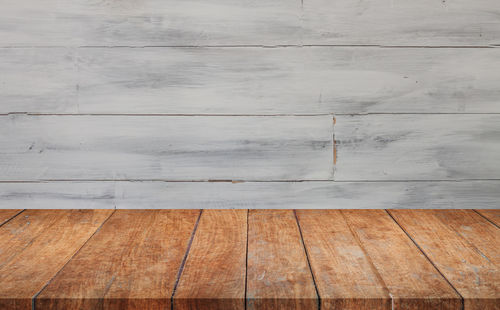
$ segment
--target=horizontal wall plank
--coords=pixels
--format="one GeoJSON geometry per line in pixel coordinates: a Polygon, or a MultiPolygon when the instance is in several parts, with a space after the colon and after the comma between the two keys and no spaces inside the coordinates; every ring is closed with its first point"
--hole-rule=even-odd
{"type": "Polygon", "coordinates": [[[314,209],[337,208],[359,209],[374,208],[430,208],[434,209],[453,208],[473,208],[496,209],[500,200],[500,181],[462,181],[460,182],[249,182],[241,183],[221,182],[183,182],[179,183],[163,182],[55,182],[33,183],[0,183],[0,208],[14,208],[18,207],[47,209],[48,208],[123,208],[127,209],[146,208],[150,209],[161,208],[191,208],[225,209],[230,208],[295,209],[314,209]]]}
{"type": "Polygon", "coordinates": [[[348,0],[337,0],[333,3],[328,0],[304,0],[302,17],[303,39],[303,44],[312,44],[317,42],[335,44],[364,44],[426,46],[498,44],[500,41],[500,21],[498,17],[500,6],[493,0],[485,0],[471,1],[467,0],[443,1],[424,0],[420,1],[404,0],[398,1],[374,0],[355,2],[348,0]]]}
{"type": "Polygon", "coordinates": [[[333,174],[333,119],[329,116],[238,117],[128,116],[0,116],[0,180],[114,179],[211,180],[215,179],[234,180],[244,179],[253,180],[331,179],[333,174]]]}
{"type": "Polygon", "coordinates": [[[3,46],[64,45],[131,45],[135,46],[152,45],[220,45],[333,44],[431,45],[483,45],[500,43],[500,23],[498,16],[500,9],[495,0],[416,1],[406,0],[397,2],[378,0],[355,2],[344,0],[332,2],[327,0],[291,1],[282,0],[272,1],[238,1],[218,0],[202,1],[148,0],[139,2],[91,2],[83,0],[71,1],[50,0],[46,1],[24,0],[15,2],[3,0],[0,15],[0,34],[3,46]]]}
{"type": "Polygon", "coordinates": [[[0,49],[0,67],[3,73],[0,77],[2,87],[0,113],[20,112],[43,113],[131,113],[142,114],[153,113],[176,114],[336,114],[365,113],[500,113],[500,90],[496,82],[500,79],[500,49],[458,49],[319,47],[297,48],[106,48],[0,49]]]}
{"type": "Polygon", "coordinates": [[[445,180],[468,179],[500,179],[500,162],[497,155],[500,151],[500,115],[367,115],[363,116],[338,116],[335,131],[337,155],[335,180],[445,180]]]}

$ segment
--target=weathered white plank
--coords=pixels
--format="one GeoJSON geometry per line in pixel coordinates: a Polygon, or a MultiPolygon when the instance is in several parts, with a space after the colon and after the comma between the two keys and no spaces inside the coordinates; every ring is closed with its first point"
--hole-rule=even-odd
{"type": "Polygon", "coordinates": [[[76,52],[69,49],[61,49],[57,48],[51,49],[0,49],[0,93],[0,113],[19,112],[38,112],[65,113],[77,111],[78,103],[78,69],[76,65],[76,52]]]}
{"type": "Polygon", "coordinates": [[[500,87],[500,49],[465,49],[314,47],[299,48],[148,48],[0,49],[0,113],[19,112],[48,113],[127,113],[216,114],[289,114],[396,112],[450,113],[491,112],[500,113],[500,87]]]}
{"type": "Polygon", "coordinates": [[[331,179],[333,172],[333,122],[330,116],[237,117],[217,116],[42,116],[11,115],[0,117],[0,180],[57,180],[150,179],[173,180],[284,180],[307,179],[331,179]]]}
{"type": "Polygon", "coordinates": [[[338,116],[335,131],[337,156],[335,180],[448,180],[471,179],[500,179],[500,115],[367,115],[363,116],[338,116]]]}
{"type": "Polygon", "coordinates": [[[86,182],[76,181],[72,182],[0,183],[0,208],[72,208],[79,209],[92,208],[96,209],[107,208],[188,208],[219,208],[306,209],[340,208],[355,209],[378,208],[427,208],[431,209],[454,208],[468,209],[473,208],[493,209],[498,207],[500,181],[420,182],[333,182],[329,181],[309,182],[245,182],[241,183],[221,182],[168,182],[152,181],[130,182],[86,182]]]}
{"type": "Polygon", "coordinates": [[[218,0],[200,1],[190,0],[100,1],[76,0],[72,1],[56,0],[37,1],[33,0],[1,0],[0,5],[0,41],[3,46],[61,45],[66,46],[89,45],[137,46],[152,45],[242,45],[313,44],[370,44],[393,45],[483,45],[500,43],[500,22],[498,18],[500,7],[496,0],[463,0],[445,1],[423,0],[418,1],[408,0],[393,1],[385,0],[351,1],[306,0],[242,1],[218,0]]]}
{"type": "Polygon", "coordinates": [[[479,0],[475,1],[465,0],[441,1],[429,0],[374,0],[362,1],[340,0],[304,0],[302,17],[303,39],[303,44],[313,44],[317,42],[335,44],[366,44],[408,46],[428,46],[500,44],[500,6],[497,0],[479,0]]]}

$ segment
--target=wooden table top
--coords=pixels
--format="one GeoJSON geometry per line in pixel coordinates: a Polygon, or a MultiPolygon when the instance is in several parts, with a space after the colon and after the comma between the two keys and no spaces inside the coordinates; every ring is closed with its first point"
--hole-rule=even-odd
{"type": "Polygon", "coordinates": [[[409,309],[500,309],[500,210],[0,210],[0,309],[324,309],[409,309]]]}

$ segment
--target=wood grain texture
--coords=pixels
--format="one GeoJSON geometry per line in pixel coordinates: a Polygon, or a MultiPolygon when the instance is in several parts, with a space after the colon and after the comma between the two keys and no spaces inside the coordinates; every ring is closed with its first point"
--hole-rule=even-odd
{"type": "Polygon", "coordinates": [[[83,245],[111,214],[113,210],[27,210],[19,216],[0,227],[0,281],[0,309],[32,309],[32,299],[56,274],[83,245]]]}
{"type": "Polygon", "coordinates": [[[440,271],[458,291],[464,299],[465,310],[489,310],[497,309],[500,304],[500,273],[498,269],[500,262],[500,251],[498,247],[498,240],[500,240],[500,230],[472,210],[392,210],[390,212],[398,222],[408,233],[422,249],[440,271]]]}
{"type": "Polygon", "coordinates": [[[312,44],[316,42],[335,44],[369,44],[403,46],[444,46],[448,45],[459,46],[463,45],[496,44],[500,41],[500,32],[498,15],[500,7],[491,0],[480,0],[473,3],[467,0],[447,1],[438,2],[430,0],[414,1],[410,0],[396,1],[372,0],[353,3],[349,0],[342,0],[333,2],[326,0],[310,0],[303,2],[303,12],[301,16],[303,31],[303,44],[312,44]]]}
{"type": "Polygon", "coordinates": [[[413,243],[404,232],[384,210],[341,210],[348,224],[364,250],[370,259],[388,290],[392,299],[393,309],[453,309],[460,310],[462,306],[462,299],[413,243]]]}
{"type": "Polygon", "coordinates": [[[332,309],[355,310],[363,309],[382,310],[391,310],[391,299],[390,294],[380,276],[362,247],[351,231],[342,213],[338,210],[296,210],[297,216],[300,226],[319,294],[321,298],[321,309],[328,310],[332,309]]]}
{"type": "Polygon", "coordinates": [[[34,0],[25,0],[18,2],[3,0],[0,18],[0,34],[3,46],[40,46],[54,45],[71,46],[88,45],[133,46],[156,45],[225,45],[332,44],[431,45],[476,45],[499,44],[500,30],[498,16],[500,10],[495,0],[482,0],[472,1],[462,0],[439,2],[430,0],[414,1],[407,0],[396,2],[373,0],[357,2],[342,0],[333,3],[325,0],[297,1],[241,1],[213,0],[200,2],[192,0],[179,2],[175,1],[147,0],[140,3],[130,2],[89,2],[84,0],[70,1],[49,0],[42,3],[34,0]]]}
{"type": "Polygon", "coordinates": [[[498,226],[500,226],[500,209],[483,209],[481,210],[475,210],[479,213],[493,223],[498,226]]]}
{"type": "Polygon", "coordinates": [[[19,214],[23,210],[11,209],[0,209],[0,226],[2,225],[19,214]]]}
{"type": "Polygon", "coordinates": [[[251,310],[258,309],[264,310],[283,309],[318,309],[318,298],[313,279],[302,242],[295,216],[292,210],[249,210],[248,219],[247,289],[246,294],[247,309],[251,310]]]}
{"type": "Polygon", "coordinates": [[[202,117],[173,116],[169,117],[151,116],[10,116],[0,117],[0,164],[1,180],[89,179],[95,180],[112,179],[160,179],[182,181],[219,179],[228,180],[252,180],[331,179],[333,175],[333,122],[331,116],[237,117],[208,116],[202,117]]]}
{"type": "Polygon", "coordinates": [[[0,67],[3,73],[0,77],[2,85],[0,113],[19,112],[46,113],[103,113],[232,114],[267,114],[370,113],[500,113],[500,91],[495,82],[500,79],[500,53],[498,49],[451,49],[351,47],[248,48],[130,48],[34,49],[30,48],[0,49],[0,67]]]}
{"type": "Polygon", "coordinates": [[[500,150],[500,115],[367,115],[363,116],[338,116],[335,128],[337,156],[335,180],[449,180],[472,179],[498,179],[500,175],[500,166],[496,155],[500,150]]]}
{"type": "Polygon", "coordinates": [[[210,310],[208,309],[232,310],[245,309],[246,246],[247,242],[247,210],[204,210],[203,212],[175,293],[173,297],[174,309],[178,310],[191,309],[210,310]]]}
{"type": "Polygon", "coordinates": [[[147,182],[76,182],[0,183],[0,208],[14,208],[19,207],[44,209],[51,208],[91,208],[148,209],[179,208],[196,209],[202,207],[208,209],[250,208],[255,209],[325,209],[334,208],[338,209],[429,208],[439,209],[448,208],[497,208],[500,200],[500,181],[400,182],[246,182],[239,183],[223,182],[161,182],[157,181],[147,182]]]}
{"type": "Polygon", "coordinates": [[[196,210],[118,210],[66,266],[58,274],[36,299],[36,309],[170,309],[173,290],[183,258],[187,250],[188,244],[200,211],[196,210]]]}

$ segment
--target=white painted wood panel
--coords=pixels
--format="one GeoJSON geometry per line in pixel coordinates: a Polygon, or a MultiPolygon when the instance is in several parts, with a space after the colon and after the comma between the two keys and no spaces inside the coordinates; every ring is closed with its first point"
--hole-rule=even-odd
{"type": "Polygon", "coordinates": [[[361,44],[387,45],[400,46],[429,46],[498,45],[500,41],[500,3],[496,0],[416,0],[373,0],[363,1],[341,0],[304,0],[302,18],[303,38],[302,43],[308,44],[361,44]]]}
{"type": "Polygon", "coordinates": [[[308,47],[303,48],[156,48],[0,49],[0,113],[19,112],[48,113],[139,113],[194,114],[296,114],[345,113],[477,113],[500,112],[500,49],[460,49],[398,48],[308,47]]]}
{"type": "Polygon", "coordinates": [[[0,180],[80,180],[153,179],[186,181],[195,180],[266,180],[331,179],[333,175],[333,122],[331,116],[241,117],[199,116],[42,116],[11,115],[0,117],[0,180]]]}
{"type": "Polygon", "coordinates": [[[500,200],[500,181],[422,182],[249,182],[240,183],[220,182],[148,182],[56,182],[34,183],[0,183],[0,208],[102,208],[172,208],[214,208],[218,209],[237,208],[309,209],[336,208],[362,209],[369,208],[431,208],[435,209],[448,208],[497,208],[500,200]]]}
{"type": "Polygon", "coordinates": [[[500,115],[359,115],[357,116],[340,116],[336,118],[335,133],[337,156],[335,180],[449,180],[472,179],[500,179],[500,115]]]}
{"type": "Polygon", "coordinates": [[[249,1],[213,0],[202,1],[192,0],[99,1],[79,0],[67,1],[63,0],[0,0],[0,41],[2,46],[71,46],[90,45],[127,46],[162,45],[231,45],[332,44],[421,45],[477,45],[500,44],[500,6],[497,0],[460,0],[446,1],[424,0],[370,0],[362,1],[340,0],[276,0],[272,1],[260,0],[249,1]]]}

